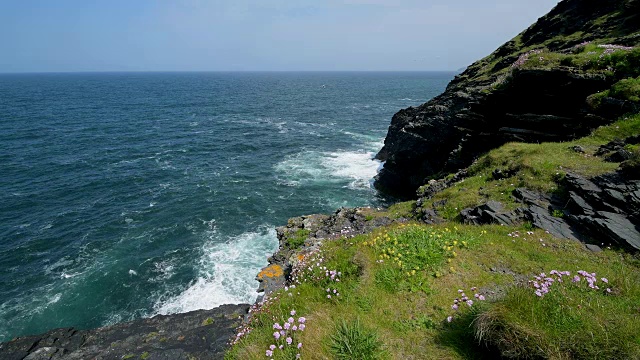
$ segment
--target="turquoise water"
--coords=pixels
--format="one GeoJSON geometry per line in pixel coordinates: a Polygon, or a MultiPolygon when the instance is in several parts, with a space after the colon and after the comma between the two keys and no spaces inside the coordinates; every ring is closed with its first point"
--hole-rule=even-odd
{"type": "Polygon", "coordinates": [[[377,205],[382,202],[370,185],[380,164],[371,159],[381,147],[392,115],[401,108],[418,105],[441,92],[454,73],[133,73],[0,75],[0,315],[0,340],[66,326],[86,328],[155,315],[210,308],[226,303],[252,302],[257,297],[255,275],[278,245],[274,228],[296,215],[331,211],[341,206],[377,205]]]}

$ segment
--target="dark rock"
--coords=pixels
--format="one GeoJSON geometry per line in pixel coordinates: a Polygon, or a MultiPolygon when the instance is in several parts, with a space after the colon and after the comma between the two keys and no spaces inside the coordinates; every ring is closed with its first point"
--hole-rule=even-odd
{"type": "MultiPolygon", "coordinates": [[[[569,51],[582,42],[599,40],[630,45],[640,45],[638,13],[620,11],[631,0],[614,0],[603,2],[576,0],[563,0],[549,13],[519,35],[518,42],[509,41],[486,58],[471,65],[448,85],[445,92],[422,105],[401,110],[392,117],[383,149],[375,157],[386,162],[373,183],[378,190],[403,198],[414,198],[416,189],[428,181],[467,166],[482,153],[511,141],[535,142],[568,140],[584,136],[598,126],[612,122],[622,114],[636,108],[628,101],[604,98],[597,109],[589,108],[587,96],[609,89],[613,83],[628,75],[618,71],[614,74],[592,73],[577,68],[559,67],[547,69],[523,69],[512,65],[526,49],[545,47],[554,52],[569,51]],[[500,71],[510,67],[509,72],[500,71]]],[[[430,191],[437,191],[436,183],[430,191]]]]}
{"type": "Polygon", "coordinates": [[[466,224],[480,225],[485,224],[491,224],[514,225],[520,222],[522,219],[517,213],[504,211],[504,205],[496,201],[489,201],[487,203],[474,208],[463,209],[460,213],[461,219],[466,224]]]}
{"type": "Polygon", "coordinates": [[[605,157],[605,161],[610,162],[622,162],[631,159],[633,153],[623,148],[621,149],[617,149],[616,151],[609,155],[605,157]]]}
{"type": "Polygon", "coordinates": [[[575,145],[575,146],[570,147],[570,149],[578,153],[585,153],[585,151],[583,147],[579,145],[575,145]]]}
{"type": "Polygon", "coordinates": [[[144,354],[149,359],[222,359],[230,339],[234,336],[236,327],[240,325],[249,308],[248,304],[240,305],[224,305],[211,310],[201,310],[180,314],[157,316],[90,330],[77,330],[72,328],[56,329],[41,335],[22,337],[0,344],[0,359],[7,360],[106,359],[121,359],[129,357],[139,359],[144,354]]]}
{"type": "Polygon", "coordinates": [[[492,176],[494,180],[499,180],[509,178],[513,176],[517,173],[518,169],[501,170],[503,169],[496,169],[492,171],[492,176]]]}
{"type": "Polygon", "coordinates": [[[587,249],[595,253],[602,252],[602,250],[599,246],[592,244],[587,244],[585,245],[587,249]]]}
{"type": "Polygon", "coordinates": [[[640,181],[628,177],[622,172],[603,175],[589,179],[568,172],[565,177],[565,186],[568,196],[565,206],[559,205],[558,201],[544,195],[525,189],[516,189],[513,194],[515,198],[524,203],[527,207],[519,210],[525,218],[537,227],[545,229],[557,237],[583,241],[589,244],[616,244],[620,247],[635,251],[640,250],[640,181]],[[551,213],[552,209],[562,213],[563,217],[554,217],[551,213]]]}

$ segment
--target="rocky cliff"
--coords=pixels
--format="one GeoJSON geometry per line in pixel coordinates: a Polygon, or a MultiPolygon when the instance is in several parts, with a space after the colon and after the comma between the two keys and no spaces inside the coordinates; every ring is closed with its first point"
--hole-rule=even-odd
{"type": "Polygon", "coordinates": [[[55,329],[41,335],[20,337],[8,342],[0,343],[0,359],[7,360],[104,359],[164,359],[168,360],[221,359],[236,329],[242,322],[249,309],[249,304],[225,305],[211,310],[200,310],[187,313],[152,317],[90,330],[79,330],[72,328],[55,329]]]}
{"type": "Polygon", "coordinates": [[[416,189],[428,181],[468,165],[480,154],[510,141],[536,142],[565,140],[583,136],[597,126],[609,123],[624,113],[638,111],[638,104],[622,96],[614,96],[607,91],[622,79],[639,76],[640,51],[632,47],[640,45],[640,0],[564,0],[532,26],[485,58],[471,65],[451,82],[444,93],[419,107],[404,109],[393,116],[384,145],[376,157],[385,162],[375,181],[376,189],[403,198],[414,198],[416,189]]]}

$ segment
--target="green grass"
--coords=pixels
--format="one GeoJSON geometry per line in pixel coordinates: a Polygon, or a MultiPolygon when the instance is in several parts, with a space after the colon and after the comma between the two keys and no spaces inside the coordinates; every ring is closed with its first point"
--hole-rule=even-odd
{"type": "MultiPolygon", "coordinates": [[[[409,223],[382,227],[370,234],[324,242],[319,252],[306,255],[298,272],[296,287],[277,292],[274,298],[251,316],[252,331],[231,348],[225,359],[264,359],[268,346],[283,344],[274,340],[274,322],[283,324],[293,311],[307,319],[305,331],[294,333],[293,344],[302,343],[302,347],[288,346],[274,352],[274,359],[293,359],[298,353],[305,359],[332,359],[347,356],[349,349],[362,346],[370,354],[364,358],[475,359],[493,359],[500,356],[533,357],[564,359],[640,358],[640,259],[621,252],[607,249],[600,253],[590,253],[580,243],[556,239],[541,230],[533,230],[528,223],[521,227],[456,225],[452,223],[437,226],[409,223]],[[612,292],[593,291],[572,283],[554,285],[550,293],[540,299],[528,283],[534,275],[554,269],[571,271],[584,270],[609,279],[612,292]],[[451,306],[460,289],[468,292],[473,287],[487,299],[454,311],[451,306]],[[339,283],[325,275],[331,270],[340,272],[339,283]]],[[[591,155],[599,146],[611,140],[640,133],[640,115],[634,115],[596,130],[588,137],[565,143],[524,144],[510,143],[483,156],[470,170],[470,177],[437,195],[433,201],[447,200],[440,212],[453,219],[462,207],[475,205],[490,199],[503,201],[508,207],[513,206],[510,191],[521,186],[544,191],[561,191],[558,185],[566,171],[595,175],[615,170],[619,164],[605,162],[591,155]],[[513,177],[497,181],[490,175],[494,169],[513,170],[513,177]],[[569,148],[575,145],[583,146],[587,154],[577,153],[569,148]]],[[[370,221],[379,216],[410,217],[416,202],[400,203],[385,212],[372,210],[364,214],[370,221]]]]}
{"type": "Polygon", "coordinates": [[[609,96],[620,99],[624,100],[628,100],[634,102],[640,102],[640,77],[635,78],[630,78],[624,79],[613,85],[609,92],[609,96]]]}
{"type": "Polygon", "coordinates": [[[294,249],[301,247],[304,243],[311,231],[303,229],[300,229],[293,234],[288,237],[286,241],[289,247],[289,248],[294,249]]]}
{"type": "Polygon", "coordinates": [[[363,326],[358,317],[357,319],[349,322],[342,320],[336,325],[333,333],[330,337],[330,342],[329,346],[333,355],[336,359],[353,360],[369,360],[382,359],[386,357],[381,343],[375,330],[370,329],[363,326]]]}
{"type": "MultiPolygon", "coordinates": [[[[346,348],[346,344],[365,343],[368,336],[348,336],[344,333],[362,332],[376,338],[376,354],[382,358],[401,359],[405,358],[438,359],[495,358],[498,351],[494,344],[479,345],[478,341],[487,339],[476,334],[478,319],[493,319],[494,324],[528,325],[525,330],[539,341],[525,346],[538,346],[545,343],[551,354],[563,354],[553,349],[562,349],[574,340],[576,326],[584,326],[585,332],[597,346],[582,346],[580,356],[589,357],[604,344],[619,350],[616,354],[632,354],[640,348],[637,336],[628,330],[640,327],[640,318],[634,314],[640,301],[638,272],[640,264],[629,255],[610,250],[595,254],[587,251],[578,243],[555,239],[539,229],[529,234],[522,229],[499,226],[432,226],[412,224],[381,229],[375,233],[350,239],[340,239],[326,243],[316,258],[323,258],[327,268],[341,270],[343,274],[339,283],[316,278],[316,270],[306,273],[306,280],[287,293],[283,289],[271,304],[252,316],[253,331],[230,350],[226,359],[265,359],[265,351],[274,341],[272,324],[287,318],[291,309],[307,319],[306,328],[295,341],[303,344],[300,353],[304,359],[337,359],[336,347],[346,348]],[[532,276],[553,269],[576,271],[582,269],[610,279],[615,295],[606,295],[570,288],[560,288],[541,299],[534,295],[532,289],[523,287],[532,276]],[[487,297],[486,301],[455,311],[451,310],[452,300],[458,296],[457,289],[469,289],[474,286],[487,297]],[[375,245],[382,240],[400,250],[407,265],[386,257],[388,246],[375,245]],[[561,303],[567,306],[582,304],[582,310],[567,314],[548,310],[561,303]],[[393,272],[395,285],[378,281],[380,273],[393,272]],[[340,296],[328,299],[326,290],[328,286],[339,289],[340,296]],[[410,246],[426,243],[427,249],[413,253],[410,246]],[[409,263],[422,259],[415,274],[411,272],[409,263]],[[604,323],[608,332],[596,331],[604,323]],[[450,324],[445,321],[448,315],[455,318],[450,324]],[[422,282],[424,287],[406,286],[422,282]],[[344,323],[349,329],[337,330],[344,323]],[[446,249],[456,241],[455,249],[446,249]],[[619,340],[609,339],[615,333],[619,340]]],[[[295,352],[277,352],[279,359],[295,357],[295,352]]]]}
{"type": "Polygon", "coordinates": [[[595,176],[616,170],[621,164],[606,162],[602,159],[592,155],[601,145],[615,139],[621,139],[634,135],[640,134],[640,113],[622,119],[610,125],[598,128],[589,136],[569,142],[533,144],[519,143],[509,143],[482,156],[469,169],[470,177],[435,195],[426,205],[435,207],[444,218],[451,220],[457,219],[461,210],[484,203],[490,199],[502,202],[508,210],[519,206],[512,197],[513,190],[522,187],[549,193],[557,192],[562,193],[561,180],[568,170],[585,176],[595,176]],[[497,169],[507,172],[513,172],[514,176],[496,181],[492,176],[492,172],[497,169]],[[585,149],[585,154],[575,152],[572,147],[578,145],[585,149]]]}

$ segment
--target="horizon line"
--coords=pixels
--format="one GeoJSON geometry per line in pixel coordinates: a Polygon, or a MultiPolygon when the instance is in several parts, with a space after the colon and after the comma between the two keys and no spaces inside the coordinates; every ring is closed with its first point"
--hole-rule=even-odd
{"type": "Polygon", "coordinates": [[[78,71],[26,71],[6,72],[0,71],[0,75],[38,74],[73,74],[128,73],[345,73],[349,72],[354,73],[389,73],[394,72],[398,73],[435,72],[461,72],[461,69],[456,69],[454,70],[100,70],[78,71]]]}

